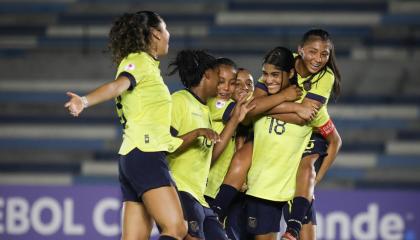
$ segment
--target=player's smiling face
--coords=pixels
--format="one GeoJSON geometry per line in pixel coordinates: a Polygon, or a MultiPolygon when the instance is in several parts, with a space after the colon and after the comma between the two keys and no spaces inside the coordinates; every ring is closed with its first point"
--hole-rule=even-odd
{"type": "Polygon", "coordinates": [[[263,73],[262,77],[264,82],[268,89],[269,94],[275,94],[289,85],[288,73],[284,71],[279,70],[275,65],[269,64],[264,64],[262,69],[263,73]]]}
{"type": "Polygon", "coordinates": [[[250,95],[254,91],[254,87],[253,78],[249,71],[245,70],[239,70],[237,74],[236,82],[236,86],[233,97],[235,101],[237,101],[244,95],[250,95]]]}
{"type": "Polygon", "coordinates": [[[325,41],[320,38],[315,38],[312,40],[308,41],[301,47],[299,47],[298,51],[302,58],[304,66],[305,66],[306,70],[312,74],[318,73],[321,69],[325,67],[329,59],[332,46],[330,41],[325,41]]]}
{"type": "Polygon", "coordinates": [[[236,86],[236,75],[237,73],[235,69],[231,66],[224,65],[220,65],[219,68],[219,82],[217,88],[217,97],[218,99],[227,100],[231,98],[233,93],[234,93],[236,86]]]}

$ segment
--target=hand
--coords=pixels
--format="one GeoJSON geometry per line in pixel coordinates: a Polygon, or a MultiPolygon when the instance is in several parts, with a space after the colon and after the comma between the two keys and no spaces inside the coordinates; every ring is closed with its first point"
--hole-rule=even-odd
{"type": "Polygon", "coordinates": [[[297,106],[300,106],[297,110],[296,114],[297,112],[298,116],[308,122],[313,120],[316,116],[318,112],[318,109],[316,105],[314,104],[310,106],[306,106],[304,105],[300,104],[297,106]]]}
{"type": "Polygon", "coordinates": [[[212,141],[213,143],[220,142],[220,137],[218,133],[213,130],[209,128],[200,128],[196,130],[198,135],[197,137],[202,136],[212,141]]]}
{"type": "Polygon", "coordinates": [[[256,104],[251,100],[255,99],[253,97],[249,98],[248,99],[248,95],[243,95],[236,104],[234,109],[232,113],[232,118],[237,120],[239,122],[238,123],[243,121],[244,120],[247,113],[256,107],[256,104]]]}
{"type": "Polygon", "coordinates": [[[69,101],[65,103],[64,107],[68,109],[70,114],[75,117],[78,117],[81,112],[83,111],[84,107],[82,99],[79,95],[76,94],[71,92],[67,92],[67,94],[70,98],[70,100],[69,101]]]}
{"type": "Polygon", "coordinates": [[[288,101],[295,101],[299,99],[302,95],[302,90],[298,87],[296,85],[292,85],[288,87],[280,92],[279,94],[283,94],[287,102],[288,101]]]}

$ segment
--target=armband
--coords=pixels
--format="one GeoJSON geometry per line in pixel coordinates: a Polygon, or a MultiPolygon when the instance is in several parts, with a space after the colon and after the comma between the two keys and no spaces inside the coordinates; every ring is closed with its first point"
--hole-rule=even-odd
{"type": "Polygon", "coordinates": [[[327,123],[320,127],[319,126],[319,131],[321,135],[325,138],[335,130],[335,126],[332,120],[330,118],[327,123]]]}

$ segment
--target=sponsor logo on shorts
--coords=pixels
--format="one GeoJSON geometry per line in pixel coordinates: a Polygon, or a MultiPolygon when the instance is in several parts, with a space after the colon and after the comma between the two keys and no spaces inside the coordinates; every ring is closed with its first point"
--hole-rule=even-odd
{"type": "Polygon", "coordinates": [[[251,228],[256,228],[257,226],[257,219],[254,217],[248,217],[248,226],[251,228]]]}

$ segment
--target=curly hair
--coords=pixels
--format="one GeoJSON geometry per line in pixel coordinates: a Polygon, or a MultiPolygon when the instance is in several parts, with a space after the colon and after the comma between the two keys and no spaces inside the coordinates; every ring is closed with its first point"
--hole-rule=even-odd
{"type": "Polygon", "coordinates": [[[149,11],[140,11],[135,13],[125,13],[114,22],[109,33],[109,41],[108,48],[112,54],[112,60],[117,64],[131,53],[135,53],[149,50],[151,42],[151,28],[159,29],[162,18],[157,13],[149,11]]]}

